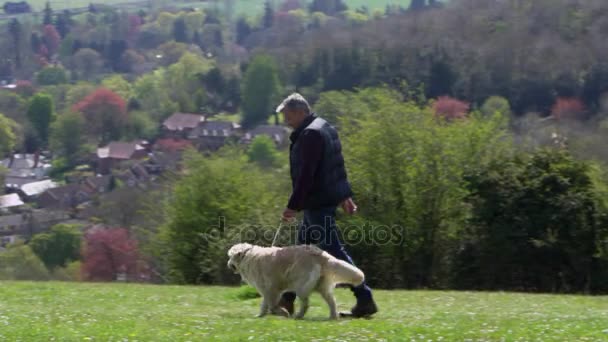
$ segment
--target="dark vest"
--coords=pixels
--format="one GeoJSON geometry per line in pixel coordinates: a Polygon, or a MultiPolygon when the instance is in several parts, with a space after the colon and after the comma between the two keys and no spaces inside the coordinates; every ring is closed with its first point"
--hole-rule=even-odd
{"type": "Polygon", "coordinates": [[[323,140],[323,155],[315,173],[312,187],[306,200],[303,209],[313,209],[338,205],[347,198],[352,196],[352,191],[350,185],[347,180],[347,175],[342,154],[341,144],[336,129],[323,119],[316,117],[295,136],[290,147],[290,166],[292,183],[295,187],[295,180],[297,179],[301,164],[298,137],[306,130],[314,130],[319,132],[323,140]]]}

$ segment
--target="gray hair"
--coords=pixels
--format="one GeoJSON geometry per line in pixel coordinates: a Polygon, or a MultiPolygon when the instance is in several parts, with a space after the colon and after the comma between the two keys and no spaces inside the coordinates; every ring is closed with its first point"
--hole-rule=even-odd
{"type": "Polygon", "coordinates": [[[298,93],[293,93],[286,98],[285,98],[281,104],[276,108],[276,112],[279,113],[286,109],[289,110],[302,110],[308,114],[310,114],[311,110],[310,106],[306,99],[302,95],[298,93]]]}

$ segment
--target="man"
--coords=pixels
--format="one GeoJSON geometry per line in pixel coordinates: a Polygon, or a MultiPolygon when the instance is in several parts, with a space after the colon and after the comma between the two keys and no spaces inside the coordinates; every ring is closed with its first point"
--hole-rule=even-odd
{"type": "MultiPolygon", "coordinates": [[[[277,108],[277,113],[283,113],[286,124],[295,130],[290,137],[290,167],[293,191],[282,217],[283,221],[294,221],[297,211],[303,211],[303,221],[298,230],[297,244],[315,244],[335,257],[353,264],[340,239],[335,221],[336,209],[339,204],[347,214],[354,214],[357,208],[352,199],[352,190],[348,182],[339,138],[336,129],[321,118],[312,113],[309,104],[300,94],[294,93],[285,99],[277,108]]],[[[378,311],[371,290],[364,282],[361,286],[351,288],[357,301],[351,312],[340,315],[358,318],[371,316],[378,311]]],[[[284,293],[280,305],[293,314],[295,297],[294,293],[284,293]]]]}

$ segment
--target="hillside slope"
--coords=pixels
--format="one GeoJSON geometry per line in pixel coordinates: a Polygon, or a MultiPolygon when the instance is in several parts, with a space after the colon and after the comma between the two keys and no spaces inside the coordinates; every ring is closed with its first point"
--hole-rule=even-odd
{"type": "MultiPolygon", "coordinates": [[[[236,299],[237,289],[221,287],[194,287],[109,284],[0,282],[0,341],[87,341],[183,341],[238,340],[268,341],[273,340],[409,340],[433,341],[474,340],[541,340],[545,341],[586,340],[608,340],[608,297],[561,296],[493,293],[405,291],[376,291],[381,312],[372,320],[346,320],[331,322],[326,321],[327,310],[317,295],[313,296],[312,307],[304,321],[296,321],[276,317],[254,318],[260,299],[244,300],[236,299]]],[[[347,309],[352,300],[348,290],[337,290],[341,309],[347,309]]]]}

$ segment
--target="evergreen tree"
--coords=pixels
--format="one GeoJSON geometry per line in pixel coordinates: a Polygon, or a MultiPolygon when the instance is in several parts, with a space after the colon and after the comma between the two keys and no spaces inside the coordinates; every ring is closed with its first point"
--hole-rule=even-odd
{"type": "Polygon", "coordinates": [[[252,33],[252,29],[247,20],[245,17],[240,17],[237,22],[236,27],[236,40],[237,44],[242,45],[247,37],[252,33]]]}
{"type": "Polygon", "coordinates": [[[188,42],[188,38],[187,27],[184,19],[183,18],[179,18],[174,21],[173,26],[173,36],[176,42],[186,43],[188,42]]]}
{"type": "Polygon", "coordinates": [[[43,24],[46,25],[44,26],[53,24],[53,11],[52,9],[49,1],[47,1],[45,5],[45,7],[43,11],[44,15],[43,20],[43,24]]]}
{"type": "Polygon", "coordinates": [[[273,26],[274,20],[274,11],[272,7],[272,4],[267,0],[265,3],[264,13],[263,18],[263,27],[266,28],[270,28],[273,26]]]}
{"type": "Polygon", "coordinates": [[[20,22],[14,17],[9,24],[8,29],[12,39],[15,59],[15,66],[19,69],[21,66],[21,55],[20,50],[22,31],[22,27],[20,22]]]}
{"type": "Polygon", "coordinates": [[[34,129],[39,140],[43,145],[47,143],[49,134],[49,127],[53,118],[54,107],[52,98],[50,95],[43,93],[37,93],[32,98],[28,107],[27,116],[34,129]]]}

